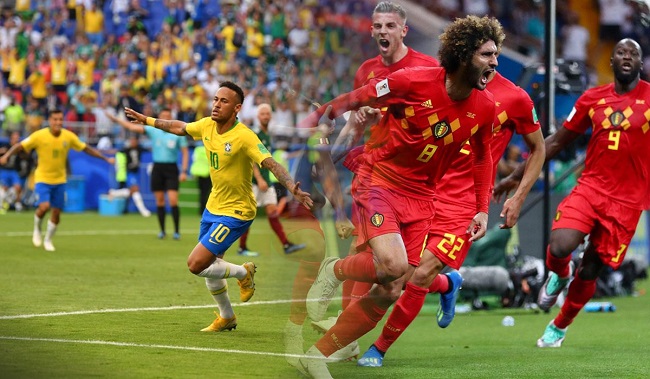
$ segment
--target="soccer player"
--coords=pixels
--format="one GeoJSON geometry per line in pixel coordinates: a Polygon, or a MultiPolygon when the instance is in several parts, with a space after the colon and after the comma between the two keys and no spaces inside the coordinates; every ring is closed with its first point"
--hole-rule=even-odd
{"type": "Polygon", "coordinates": [[[238,121],[237,114],[240,110],[244,99],[244,94],[241,88],[232,82],[226,81],[221,83],[213,99],[211,116],[192,123],[187,123],[177,120],[165,120],[148,117],[129,108],[124,109],[128,117],[138,123],[180,136],[190,135],[194,138],[203,140],[210,166],[210,174],[213,186],[206,210],[203,214],[199,234],[199,241],[190,254],[187,261],[188,269],[195,275],[206,278],[206,284],[218,306],[219,312],[213,323],[201,330],[218,332],[236,328],[237,321],[228,296],[226,278],[233,277],[238,279],[241,301],[246,303],[253,295],[255,290],[254,275],[256,267],[252,261],[239,265],[231,264],[223,259],[225,252],[252,223],[257,209],[252,189],[253,163],[269,169],[300,203],[308,207],[313,205],[308,193],[300,190],[300,184],[293,181],[288,172],[273,159],[266,148],[249,128],[238,121]]]}
{"type": "MultiPolygon", "coordinates": [[[[30,154],[22,153],[11,156],[6,165],[0,166],[0,213],[4,212],[11,207],[13,201],[14,210],[19,211],[23,210],[23,205],[21,201],[21,197],[26,177],[29,173],[31,166],[30,154]]],[[[0,154],[4,154],[14,145],[20,143],[20,132],[15,131],[10,134],[10,138],[7,144],[0,144],[0,154]]]]}
{"type": "MultiPolygon", "coordinates": [[[[376,42],[379,52],[377,56],[366,61],[360,66],[355,75],[354,82],[354,90],[373,80],[385,78],[388,74],[406,67],[416,67],[420,66],[433,67],[439,66],[438,61],[434,58],[416,51],[406,46],[403,40],[408,31],[406,11],[399,5],[391,2],[379,2],[373,10],[371,32],[373,38],[376,42]]],[[[377,147],[386,142],[388,129],[379,127],[375,122],[380,114],[378,109],[364,107],[358,111],[352,111],[333,148],[336,155],[335,160],[348,151],[361,138],[365,123],[371,124],[370,131],[370,137],[364,146],[356,148],[355,152],[347,156],[344,165],[354,172],[356,168],[355,159],[361,152],[377,147]]],[[[342,285],[343,294],[342,307],[346,308],[351,299],[358,299],[370,290],[372,283],[357,282],[347,279],[342,285]]],[[[354,239],[351,244],[349,255],[356,254],[356,244],[354,239]]],[[[356,217],[356,204],[353,203],[353,221],[356,217]]],[[[353,233],[355,239],[358,232],[353,233]]],[[[356,175],[353,180],[357,179],[356,175]]]]}
{"type": "MultiPolygon", "coordinates": [[[[282,243],[285,254],[290,254],[305,248],[305,244],[294,244],[289,241],[280,222],[277,207],[278,201],[276,192],[274,187],[270,185],[270,171],[264,168],[260,169],[254,165],[253,168],[253,191],[255,198],[258,207],[264,206],[270,226],[282,243]]],[[[265,147],[270,148],[271,144],[271,139],[268,133],[268,128],[272,114],[270,105],[266,103],[258,104],[257,115],[260,125],[260,130],[257,134],[257,136],[265,147]]],[[[249,231],[248,228],[240,238],[239,255],[256,257],[259,253],[249,250],[246,244],[249,231]]]]}
{"type": "MultiPolygon", "coordinates": [[[[188,166],[189,156],[186,138],[164,132],[148,125],[139,125],[123,120],[115,118],[113,120],[125,129],[142,134],[147,134],[152,144],[152,152],[153,168],[151,174],[151,189],[154,193],[157,210],[157,215],[160,231],[157,238],[162,239],[166,238],[165,219],[166,215],[165,200],[166,194],[171,209],[174,226],[173,240],[180,240],[180,211],[178,207],[178,198],[179,182],[186,181],[188,166]],[[179,153],[181,157],[181,168],[180,173],[177,163],[179,153]]],[[[162,109],[158,119],[171,120],[171,109],[162,109]]]]}
{"type": "Polygon", "coordinates": [[[91,156],[102,159],[110,164],[114,164],[114,158],[104,156],[97,150],[87,145],[79,139],[77,135],[63,128],[63,112],[57,109],[50,112],[48,119],[49,127],[36,131],[19,143],[12,146],[0,159],[0,165],[5,165],[11,156],[24,150],[28,152],[35,149],[38,160],[34,178],[35,186],[34,190],[38,199],[37,208],[35,212],[32,242],[37,247],[43,245],[46,251],[55,251],[52,239],[60,222],[60,216],[65,200],[65,190],[67,179],[66,166],[69,150],[82,151],[91,156]],[[45,215],[51,208],[52,212],[47,225],[45,238],[42,237],[42,222],[45,215]]]}
{"type": "MultiPolygon", "coordinates": [[[[497,58],[504,36],[501,24],[494,18],[470,16],[453,22],[441,37],[441,68],[420,67],[403,69],[389,75],[384,79],[338,97],[326,105],[333,108],[331,115],[337,116],[348,109],[357,109],[362,106],[388,107],[378,127],[389,128],[389,138],[384,145],[364,153],[357,172],[359,178],[351,191],[359,209],[357,245],[361,253],[341,259],[328,257],[321,265],[317,279],[309,293],[308,299],[318,305],[309,312],[318,316],[324,313],[337,287],[346,279],[377,283],[367,295],[349,305],[342,313],[335,324],[307,353],[317,359],[304,359],[303,363],[311,375],[329,377],[324,358],[373,329],[399,295],[404,284],[420,261],[420,257],[435,211],[435,186],[467,140],[472,143],[474,184],[476,197],[476,213],[467,228],[470,242],[481,238],[486,230],[492,162],[490,148],[495,107],[493,95],[484,90],[490,76],[498,65],[497,58]]],[[[306,119],[306,125],[313,125],[323,112],[322,107],[306,119]]]]}
{"type": "MultiPolygon", "coordinates": [[[[593,132],[587,148],[585,167],[575,188],[558,206],[546,252],[546,264],[550,273],[539,294],[538,303],[541,309],[548,310],[554,305],[560,292],[566,287],[573,275],[571,254],[589,234],[589,242],[559,314],[548,325],[537,343],[537,347],[560,347],[564,341],[567,329],[579,312],[595,293],[597,276],[605,268],[617,269],[623,261],[642,211],[650,207],[650,171],[647,166],[650,161],[650,127],[650,83],[640,79],[643,55],[640,45],[632,39],[623,39],[616,44],[610,60],[615,82],[587,90],[576,102],[572,111],[561,128],[545,140],[547,161],[555,156],[565,147],[590,128],[593,132]]],[[[503,179],[495,188],[495,195],[508,192],[521,177],[522,167],[518,167],[511,175],[503,179]]]]}
{"type": "MultiPolygon", "coordinates": [[[[139,143],[137,134],[133,134],[129,137],[127,146],[115,155],[116,163],[116,172],[115,176],[118,183],[118,189],[110,189],[108,195],[125,199],[132,198],[134,203],[140,214],[144,217],[148,217],[152,214],[146,207],[140,191],[139,191],[141,155],[145,150],[139,143]]],[[[121,121],[114,116],[106,113],[109,118],[114,122],[118,123],[121,121]]]]}
{"type": "MultiPolygon", "coordinates": [[[[453,320],[457,294],[463,280],[457,270],[444,275],[438,275],[446,265],[456,270],[461,266],[471,245],[465,228],[476,212],[475,197],[472,190],[473,180],[471,161],[471,144],[466,144],[438,185],[435,199],[436,215],[428,235],[426,248],[419,265],[405,287],[405,291],[396,303],[379,337],[358,362],[359,366],[378,367],[383,365],[384,354],[415,318],[423,306],[427,293],[440,293],[440,305],[437,316],[438,325],[445,329],[453,320]]],[[[521,134],[530,151],[522,181],[513,197],[505,202],[501,215],[506,218],[500,228],[509,228],[515,225],[525,198],[538,177],[544,162],[544,140],[532,101],[526,92],[496,72],[486,87],[494,96],[497,108],[494,122],[491,149],[494,177],[497,164],[514,133],[521,134]]]]}

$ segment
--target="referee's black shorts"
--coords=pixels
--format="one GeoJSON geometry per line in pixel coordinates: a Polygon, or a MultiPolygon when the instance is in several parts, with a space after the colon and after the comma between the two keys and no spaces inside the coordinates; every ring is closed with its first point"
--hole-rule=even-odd
{"type": "Polygon", "coordinates": [[[154,163],[151,175],[151,191],[161,191],[174,190],[178,191],[179,187],[179,170],[176,163],[154,163]]]}

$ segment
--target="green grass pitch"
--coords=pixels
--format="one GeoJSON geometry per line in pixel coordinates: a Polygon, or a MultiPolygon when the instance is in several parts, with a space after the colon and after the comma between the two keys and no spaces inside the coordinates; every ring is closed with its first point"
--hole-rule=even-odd
{"type": "MultiPolygon", "coordinates": [[[[95,213],[65,214],[54,241],[57,251],[50,253],[31,245],[33,212],[11,213],[0,216],[0,378],[299,378],[298,372],[285,363],[282,331],[288,316],[290,294],[296,263],[287,259],[264,218],[256,220],[249,238],[249,247],[262,253],[254,260],[258,266],[256,294],[248,304],[240,305],[236,280],[228,281],[239,324],[236,330],[217,334],[198,332],[213,321],[215,307],[202,279],[191,275],[186,268],[186,257],[196,242],[199,220],[197,215],[182,215],[182,240],[156,240],[157,224],[156,219],[137,216],[103,217],[95,213]]],[[[439,329],[434,321],[437,296],[429,296],[424,310],[388,353],[383,368],[360,368],[353,362],[329,364],[334,378],[647,378],[650,374],[650,300],[645,293],[648,282],[638,282],[640,296],[610,299],[618,307],[615,313],[581,313],[569,330],[563,347],[559,349],[537,349],[535,343],[558,308],[547,314],[503,309],[459,314],[448,329],[439,329]],[[507,313],[515,317],[515,327],[501,327],[501,320],[507,313]]],[[[360,340],[362,352],[372,343],[380,331],[378,327],[360,340]]],[[[306,349],[319,336],[306,325],[304,332],[306,349]]],[[[236,255],[234,246],[225,257],[235,263],[243,263],[245,259],[236,255]]],[[[334,315],[340,302],[335,301],[329,311],[334,315]]]]}

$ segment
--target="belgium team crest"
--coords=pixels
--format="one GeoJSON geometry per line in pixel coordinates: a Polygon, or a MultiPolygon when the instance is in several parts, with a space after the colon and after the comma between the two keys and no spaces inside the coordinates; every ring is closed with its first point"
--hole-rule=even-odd
{"type": "Polygon", "coordinates": [[[625,115],[620,111],[616,111],[609,115],[609,120],[613,127],[619,127],[625,119],[625,115]]]}
{"type": "Polygon", "coordinates": [[[444,137],[449,133],[451,129],[448,123],[447,122],[443,120],[444,121],[440,121],[434,125],[433,132],[434,138],[439,139],[444,137]]]}
{"type": "Polygon", "coordinates": [[[371,217],[371,221],[374,226],[378,227],[382,225],[384,220],[384,216],[382,214],[376,213],[371,217]]]}

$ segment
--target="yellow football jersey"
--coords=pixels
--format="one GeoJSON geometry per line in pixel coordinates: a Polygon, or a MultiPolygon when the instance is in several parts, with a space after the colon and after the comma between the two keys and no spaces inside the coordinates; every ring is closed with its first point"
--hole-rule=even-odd
{"type": "Polygon", "coordinates": [[[213,185],[206,207],[211,214],[228,216],[243,220],[250,220],[255,218],[257,206],[252,189],[252,178],[253,174],[252,163],[258,164],[272,156],[253,131],[243,124],[238,122],[229,130],[223,134],[219,134],[216,129],[216,123],[209,116],[198,121],[186,125],[186,131],[195,139],[203,141],[210,166],[210,175],[213,185]]]}
{"type": "Polygon", "coordinates": [[[35,183],[43,183],[52,185],[57,184],[61,184],[66,182],[66,165],[69,151],[71,148],[78,151],[85,149],[86,144],[79,139],[77,135],[63,128],[60,135],[56,137],[51,133],[49,128],[37,130],[24,140],[20,142],[25,150],[29,152],[35,148],[38,158],[38,164],[35,171],[35,183]]]}

